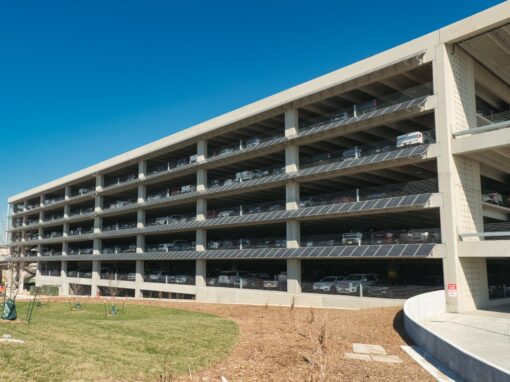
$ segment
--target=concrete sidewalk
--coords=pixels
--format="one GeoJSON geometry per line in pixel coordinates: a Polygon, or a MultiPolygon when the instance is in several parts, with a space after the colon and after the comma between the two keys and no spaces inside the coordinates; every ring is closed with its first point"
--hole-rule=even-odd
{"type": "Polygon", "coordinates": [[[466,351],[471,353],[477,357],[491,363],[497,367],[504,370],[510,375],[510,304],[489,310],[481,310],[460,314],[453,314],[447,313],[427,320],[422,322],[425,327],[437,334],[444,339],[462,348],[466,351]]]}

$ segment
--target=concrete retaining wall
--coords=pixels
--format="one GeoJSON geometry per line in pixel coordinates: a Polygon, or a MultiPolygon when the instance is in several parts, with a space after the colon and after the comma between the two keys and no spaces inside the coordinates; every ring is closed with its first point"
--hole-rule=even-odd
{"type": "Polygon", "coordinates": [[[445,291],[436,291],[416,296],[408,300],[404,305],[404,323],[406,332],[413,340],[417,344],[437,359],[442,362],[466,381],[470,381],[477,382],[481,381],[492,382],[509,382],[510,376],[506,372],[483,360],[471,353],[450,342],[443,339],[433,332],[423,326],[421,322],[426,319],[446,313],[445,306],[445,291]]]}

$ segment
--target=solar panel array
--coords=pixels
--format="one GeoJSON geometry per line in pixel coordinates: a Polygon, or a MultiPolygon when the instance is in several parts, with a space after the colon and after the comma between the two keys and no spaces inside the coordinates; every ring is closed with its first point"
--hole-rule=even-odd
{"type": "Polygon", "coordinates": [[[423,108],[429,96],[427,95],[415,99],[392,105],[356,116],[334,120],[329,122],[323,122],[309,127],[305,129],[301,129],[299,136],[309,135],[333,129],[342,126],[373,118],[379,116],[392,113],[403,110],[414,110],[423,108]]]}
{"type": "Polygon", "coordinates": [[[277,222],[284,221],[288,219],[305,219],[309,217],[316,217],[349,214],[370,210],[371,211],[397,208],[414,207],[424,207],[429,200],[432,194],[428,193],[426,194],[412,195],[345,203],[332,204],[302,208],[290,211],[284,210],[259,213],[237,216],[214,218],[198,221],[191,221],[179,222],[166,225],[155,225],[142,228],[134,228],[116,231],[110,231],[99,234],[90,235],[92,238],[97,237],[108,237],[123,236],[144,233],[158,233],[191,229],[213,227],[269,222],[277,222]]]}
{"type": "MultiPolygon", "coordinates": [[[[302,247],[298,248],[269,248],[247,249],[210,250],[201,252],[195,251],[182,251],[160,252],[104,254],[98,255],[80,255],[33,257],[29,261],[85,261],[98,260],[102,261],[157,260],[189,260],[204,259],[208,260],[229,259],[271,259],[275,260],[282,259],[327,259],[350,258],[424,258],[431,257],[435,244],[430,243],[422,244],[365,245],[355,246],[302,247]]],[[[9,261],[19,262],[22,258],[10,258],[9,261]]]]}

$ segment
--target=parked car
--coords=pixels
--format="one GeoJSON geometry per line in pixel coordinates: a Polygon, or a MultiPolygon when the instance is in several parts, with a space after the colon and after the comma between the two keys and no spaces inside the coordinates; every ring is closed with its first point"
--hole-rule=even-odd
{"type": "Polygon", "coordinates": [[[386,231],[381,231],[379,232],[375,232],[371,233],[371,243],[374,244],[390,244],[395,242],[397,238],[397,235],[393,232],[386,231]]]}
{"type": "Polygon", "coordinates": [[[181,193],[185,193],[194,191],[196,190],[196,186],[192,185],[183,185],[181,188],[181,193]]]}
{"type": "Polygon", "coordinates": [[[164,190],[156,193],[151,194],[147,196],[147,201],[156,200],[164,198],[169,196],[169,192],[168,190],[164,190]]]}
{"type": "Polygon", "coordinates": [[[180,221],[181,217],[178,215],[170,215],[172,216],[159,217],[154,220],[154,224],[157,225],[165,225],[174,223],[180,221]]]}
{"type": "Polygon", "coordinates": [[[492,193],[487,193],[482,195],[482,202],[484,202],[497,205],[503,205],[503,197],[500,193],[494,192],[492,193]]]}
{"type": "Polygon", "coordinates": [[[312,289],[315,291],[320,291],[331,292],[335,290],[336,283],[341,280],[343,279],[343,277],[335,276],[327,276],[322,278],[318,281],[314,283],[313,282],[312,289]]]}
{"type": "Polygon", "coordinates": [[[193,163],[197,162],[198,155],[194,154],[195,155],[190,155],[189,158],[189,162],[190,164],[193,163]]]}
{"type": "Polygon", "coordinates": [[[396,147],[399,148],[409,146],[418,145],[430,142],[430,137],[428,133],[417,131],[398,136],[396,142],[396,147]]]}
{"type": "Polygon", "coordinates": [[[166,243],[158,244],[157,247],[157,251],[166,252],[180,250],[186,249],[190,248],[190,244],[188,241],[184,240],[176,240],[166,243]]]}
{"type": "Polygon", "coordinates": [[[231,147],[226,147],[228,148],[223,148],[219,150],[218,155],[225,155],[236,151],[235,149],[231,147]]]}
{"type": "Polygon", "coordinates": [[[332,199],[332,204],[351,203],[356,201],[356,197],[354,196],[338,196],[332,199]]]}
{"type": "Polygon", "coordinates": [[[282,290],[286,290],[287,286],[287,274],[286,272],[282,272],[276,276],[273,280],[264,280],[263,283],[263,288],[265,289],[282,290]]]}
{"type": "Polygon", "coordinates": [[[432,233],[427,230],[415,230],[411,230],[405,231],[401,233],[399,237],[399,241],[405,243],[424,243],[432,241],[435,237],[432,233]]]}
{"type": "Polygon", "coordinates": [[[249,148],[258,146],[261,142],[262,141],[258,138],[251,138],[252,139],[248,139],[246,142],[245,148],[249,148]]]}
{"type": "Polygon", "coordinates": [[[189,284],[195,281],[194,278],[195,280],[194,276],[186,275],[181,275],[183,274],[175,276],[175,278],[174,282],[177,284],[189,284]]]}
{"type": "Polygon", "coordinates": [[[126,206],[133,203],[133,201],[131,200],[117,200],[117,201],[110,204],[109,208],[117,208],[121,207],[126,206]]]}
{"type": "Polygon", "coordinates": [[[359,293],[360,285],[364,286],[362,287],[373,285],[378,281],[378,276],[374,274],[351,274],[341,280],[337,281],[335,288],[338,293],[353,293],[355,294],[359,293]]]}
{"type": "Polygon", "coordinates": [[[136,273],[134,272],[130,272],[128,273],[127,274],[126,279],[129,281],[136,281],[136,273]]]}
{"type": "Polygon", "coordinates": [[[218,283],[221,284],[230,285],[234,285],[235,281],[240,279],[238,278],[242,277],[247,277],[248,274],[249,276],[249,272],[241,271],[223,271],[219,273],[218,283]]]}
{"type": "Polygon", "coordinates": [[[314,196],[306,198],[305,198],[300,201],[300,207],[303,208],[319,205],[324,204],[326,203],[326,199],[320,196],[314,196]]]}
{"type": "Polygon", "coordinates": [[[238,181],[245,181],[253,179],[255,176],[255,175],[254,171],[240,171],[235,174],[235,179],[238,181]]]}
{"type": "Polygon", "coordinates": [[[217,217],[220,218],[228,217],[232,216],[236,216],[238,215],[237,211],[230,209],[231,210],[227,210],[219,211],[217,217]]]}
{"type": "Polygon", "coordinates": [[[363,233],[359,232],[351,232],[347,233],[343,233],[342,236],[342,245],[361,245],[363,238],[363,233]]]}
{"type": "Polygon", "coordinates": [[[355,148],[349,149],[342,152],[342,159],[344,160],[351,159],[355,159],[360,158],[362,154],[362,150],[360,148],[356,147],[355,148]]]}
{"type": "Polygon", "coordinates": [[[78,195],[84,195],[92,192],[95,190],[91,187],[81,187],[83,188],[79,188],[78,193],[78,195]]]}

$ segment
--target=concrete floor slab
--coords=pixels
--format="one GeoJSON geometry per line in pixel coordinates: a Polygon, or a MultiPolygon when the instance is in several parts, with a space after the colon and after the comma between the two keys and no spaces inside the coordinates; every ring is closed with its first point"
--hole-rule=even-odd
{"type": "Polygon", "coordinates": [[[376,354],[385,355],[386,353],[385,349],[382,346],[378,345],[366,344],[354,343],[353,346],[353,351],[356,353],[372,354],[376,354]]]}

